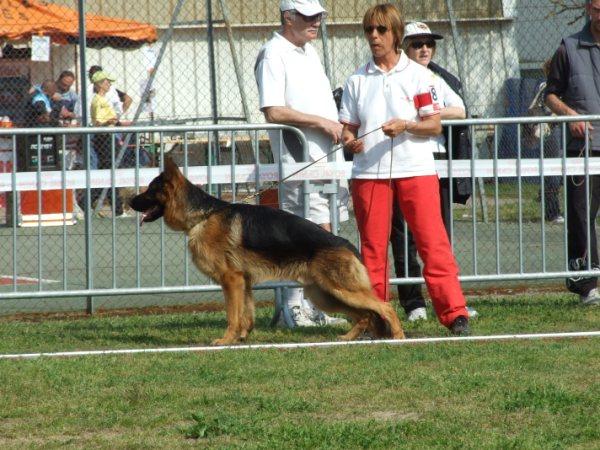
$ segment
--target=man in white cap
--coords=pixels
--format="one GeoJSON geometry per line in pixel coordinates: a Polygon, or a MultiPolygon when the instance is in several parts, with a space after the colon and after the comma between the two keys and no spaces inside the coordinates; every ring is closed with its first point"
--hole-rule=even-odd
{"type": "MultiPolygon", "coordinates": [[[[303,130],[308,143],[308,161],[314,161],[330,152],[333,144],[339,144],[343,127],[338,121],[338,114],[330,84],[318,55],[309,42],[317,38],[320,25],[326,13],[318,0],[281,0],[280,5],[282,27],[260,50],[255,66],[255,75],[259,91],[260,108],[268,122],[291,125],[303,130]]],[[[304,298],[302,289],[287,289],[284,300],[284,307],[295,326],[310,326],[342,323],[343,319],[332,318],[317,310],[304,298]]],[[[283,142],[280,142],[280,132],[269,132],[272,152],[276,162],[281,161],[285,164],[305,161],[300,142],[292,132],[282,132],[283,142]]],[[[332,181],[311,182],[310,205],[308,219],[331,231],[330,196],[322,189],[332,181]]],[[[281,204],[284,210],[303,216],[302,182],[284,182],[281,204]]],[[[339,220],[344,221],[348,219],[347,205],[348,195],[347,183],[339,185],[338,198],[339,220]]],[[[342,149],[330,156],[330,160],[344,161],[342,149]]]]}

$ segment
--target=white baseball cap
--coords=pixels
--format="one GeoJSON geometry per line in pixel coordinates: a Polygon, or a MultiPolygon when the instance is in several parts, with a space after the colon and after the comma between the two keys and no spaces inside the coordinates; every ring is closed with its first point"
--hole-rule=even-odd
{"type": "Polygon", "coordinates": [[[326,12],[326,11],[320,4],[319,0],[280,0],[280,11],[284,11],[295,10],[301,14],[305,16],[312,16],[326,12]]]}
{"type": "Polygon", "coordinates": [[[415,37],[430,37],[436,40],[443,39],[443,36],[438,34],[432,33],[429,27],[425,23],[421,22],[410,22],[405,25],[404,39],[415,37]]]}

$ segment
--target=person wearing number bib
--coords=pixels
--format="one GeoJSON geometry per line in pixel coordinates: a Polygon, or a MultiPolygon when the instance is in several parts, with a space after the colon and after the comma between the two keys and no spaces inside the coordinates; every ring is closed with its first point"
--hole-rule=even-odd
{"type": "Polygon", "coordinates": [[[363,18],[363,29],[372,54],[372,59],[360,68],[346,81],[339,120],[344,124],[342,140],[347,150],[354,154],[352,176],[352,198],[361,241],[361,253],[372,283],[375,294],[383,301],[389,301],[389,280],[388,243],[390,238],[392,207],[394,203],[398,205],[414,237],[418,253],[424,262],[423,275],[439,321],[455,335],[469,334],[468,315],[465,299],[458,278],[458,266],[453,255],[440,210],[439,182],[434,163],[433,153],[439,144],[437,138],[442,132],[439,104],[433,100],[428,81],[430,77],[428,70],[408,58],[401,48],[404,26],[400,11],[393,4],[381,4],[369,8],[363,18]]]}

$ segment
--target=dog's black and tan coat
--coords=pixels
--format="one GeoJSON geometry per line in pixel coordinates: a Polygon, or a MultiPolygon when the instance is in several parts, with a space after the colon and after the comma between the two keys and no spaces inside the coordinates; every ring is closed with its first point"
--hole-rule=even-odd
{"type": "Polygon", "coordinates": [[[254,327],[254,306],[251,287],[256,283],[272,280],[296,280],[305,287],[305,293],[318,308],[327,312],[342,312],[352,319],[354,326],[342,339],[353,340],[366,330],[378,336],[404,337],[400,322],[392,306],[379,301],[373,294],[367,272],[355,247],[346,240],[328,232],[312,222],[283,211],[263,206],[229,203],[211,196],[187,180],[171,160],[166,158],[164,171],[152,181],[146,191],[134,197],[130,202],[131,208],[142,213],[142,222],[150,222],[163,217],[167,225],[174,230],[185,232],[189,238],[189,247],[197,268],[222,285],[226,305],[227,329],[223,337],[213,342],[218,345],[231,344],[245,339],[254,327]]]}

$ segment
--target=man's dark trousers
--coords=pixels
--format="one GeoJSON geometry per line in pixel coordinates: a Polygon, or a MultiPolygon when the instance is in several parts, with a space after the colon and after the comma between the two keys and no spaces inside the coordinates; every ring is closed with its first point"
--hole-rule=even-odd
{"type": "MultiPolygon", "coordinates": [[[[590,184],[589,191],[589,219],[586,215],[586,187],[585,176],[567,176],[567,214],[568,248],[569,265],[571,270],[588,270],[588,250],[587,233],[589,229],[591,257],[591,268],[598,268],[599,264],[595,223],[600,204],[600,175],[589,175],[590,184]]],[[[589,291],[597,286],[597,278],[584,277],[580,279],[574,278],[567,280],[567,286],[570,291],[581,295],[587,295],[589,291]]]]}

